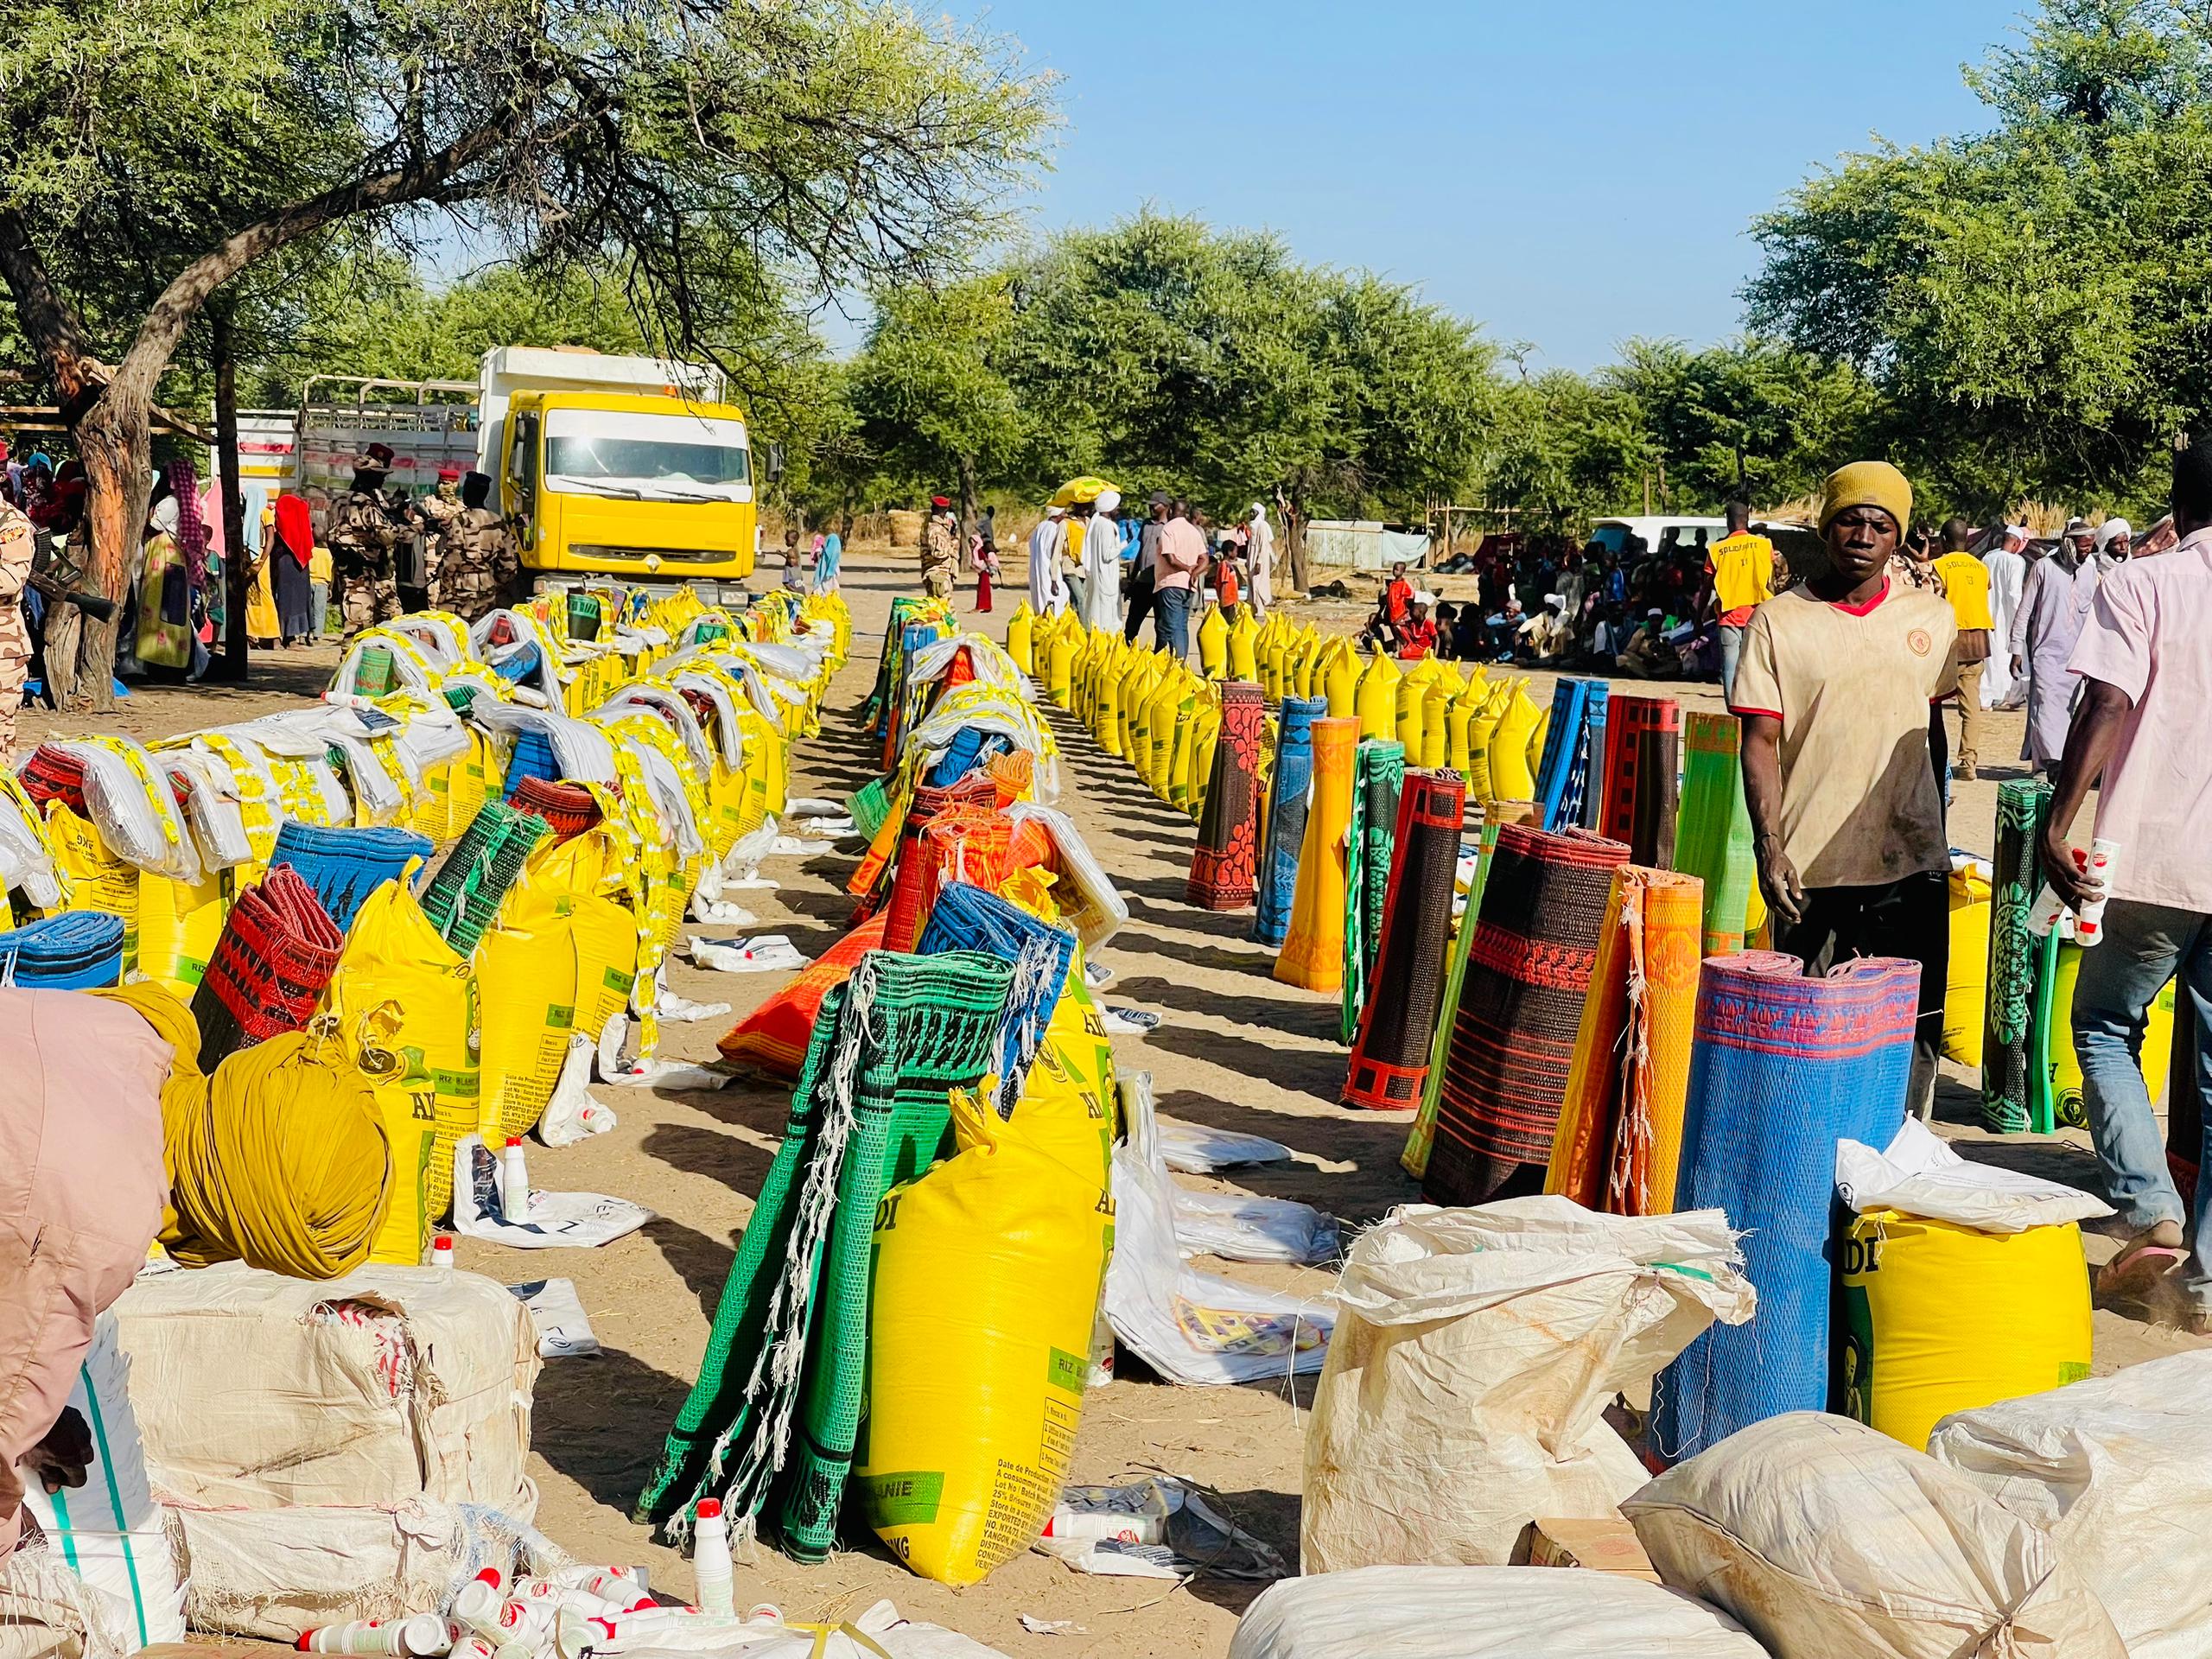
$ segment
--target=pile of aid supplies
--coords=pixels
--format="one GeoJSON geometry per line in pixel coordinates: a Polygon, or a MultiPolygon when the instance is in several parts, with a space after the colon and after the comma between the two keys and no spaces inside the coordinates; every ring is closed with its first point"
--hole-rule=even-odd
{"type": "Polygon", "coordinates": [[[661,1605],[639,1570],[580,1567],[533,1525],[538,1495],[524,1469],[541,1357],[592,1350],[571,1290],[563,1331],[551,1282],[513,1287],[454,1268],[444,1225],[525,1248],[604,1243],[651,1217],[626,1201],[531,1189],[520,1137],[564,1146],[613,1126],[587,1088],[683,1076],[656,1053],[664,1021],[715,1015],[668,988],[666,960],[780,840],[791,744],[811,734],[852,633],[842,599],[774,593],[737,612],[671,594],[597,585],[543,593],[472,624],[436,611],[407,615],[352,639],[324,696],[297,709],[145,743],[112,734],[41,742],[0,785],[0,1058],[50,1122],[97,1122],[163,1181],[145,1268],[98,1315],[69,1404],[98,1432],[87,1484],[48,1494],[31,1478],[24,1507],[41,1544],[0,1560],[0,1651],[109,1656],[200,1633],[294,1643],[309,1651],[505,1659],[676,1649],[774,1659],[815,1654],[956,1659],[988,1650],[880,1606],[831,1630],[785,1624],[772,1608],[736,1609],[710,1550],[699,1567],[703,1609],[661,1605]]]}

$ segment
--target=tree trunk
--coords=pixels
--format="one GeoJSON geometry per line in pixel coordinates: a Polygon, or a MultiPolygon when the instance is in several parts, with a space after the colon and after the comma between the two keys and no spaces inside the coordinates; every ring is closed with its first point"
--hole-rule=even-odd
{"type": "Polygon", "coordinates": [[[116,614],[106,621],[84,617],[75,688],[66,706],[72,711],[107,712],[113,708],[112,682],[118,630],[124,620],[124,602],[140,544],[150,492],[150,405],[147,400],[119,393],[111,384],[73,425],[72,433],[86,474],[86,507],[80,529],[88,536],[90,552],[84,573],[91,588],[118,604],[116,614]]]}
{"type": "Polygon", "coordinates": [[[976,473],[972,457],[963,454],[956,458],[958,478],[961,551],[964,554],[968,538],[977,521],[976,500],[977,495],[976,473]]]}
{"type": "Polygon", "coordinates": [[[210,319],[215,371],[216,462],[220,474],[223,525],[226,625],[223,636],[223,665],[219,677],[243,685],[251,676],[245,620],[251,583],[245,543],[243,494],[239,474],[236,369],[229,304],[219,302],[210,308],[210,319]]]}

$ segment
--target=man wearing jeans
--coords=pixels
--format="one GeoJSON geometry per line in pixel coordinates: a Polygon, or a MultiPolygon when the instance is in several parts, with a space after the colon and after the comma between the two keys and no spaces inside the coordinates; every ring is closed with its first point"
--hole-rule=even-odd
{"type": "Polygon", "coordinates": [[[1745,637],[1756,607],[1771,596],[1774,562],[1773,544],[1766,537],[1754,534],[1749,530],[1750,507],[1742,501],[1730,501],[1725,508],[1727,535],[1709,550],[1707,569],[1713,579],[1721,658],[1721,681],[1724,700],[1731,696],[1745,637]]]}
{"type": "MultiPolygon", "coordinates": [[[[2082,697],[2067,736],[2042,846],[2044,869],[2061,898],[2075,907],[2101,894],[2107,900],[2101,944],[2084,949],[2072,1015],[2089,1122],[2108,1197],[2132,1234],[2121,1253],[2098,1274],[2101,1294],[2140,1297],[2187,1255],[2182,1274],[2200,1334],[2212,1332],[2212,1156],[2201,1156],[2194,1229],[2184,1234],[2187,1211],[2172,1180],[2139,1060],[2149,1004],[2172,976],[2199,1033],[2212,1032],[2212,751],[2204,734],[2206,709],[2212,709],[2212,439],[2176,455],[2173,505],[2179,545],[2168,554],[2118,567],[2099,585],[2069,665],[2082,682],[2082,697]],[[2117,846],[2102,888],[2076,874],[2066,836],[2090,786],[2101,777],[2094,836],[2117,846]]],[[[2212,1043],[2198,1042],[2193,1076],[2207,1126],[2212,1128],[2212,1043]]]]}
{"type": "Polygon", "coordinates": [[[1154,567],[1155,637],[1160,638],[1164,626],[1166,648],[1179,660],[1188,656],[1189,618],[1193,575],[1207,556],[1204,534],[1192,521],[1189,504],[1179,499],[1173,504],[1171,515],[1161,527],[1154,567]]]}

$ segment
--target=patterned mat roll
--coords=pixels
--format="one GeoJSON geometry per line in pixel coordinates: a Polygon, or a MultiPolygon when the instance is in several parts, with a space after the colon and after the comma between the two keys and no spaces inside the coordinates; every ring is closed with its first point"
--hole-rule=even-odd
{"type": "Polygon", "coordinates": [[[1719,1208],[1742,1236],[1745,1274],[1758,1287],[1758,1311],[1745,1325],[1708,1328],[1656,1380],[1653,1446],[1670,1460],[1690,1457],[1750,1424],[1789,1411],[1823,1411],[1830,1406],[1836,1146],[1842,1137],[1885,1147],[1904,1118],[1918,995],[1919,964],[1892,958],[1859,958],[1822,978],[1806,977],[1797,957],[1759,951],[1706,961],[1700,983],[1678,1201],[1681,1209],[1719,1208]]]}
{"type": "Polygon", "coordinates": [[[1250,936],[1254,941],[1279,950],[1289,929],[1313,769],[1313,727],[1326,712],[1327,698],[1287,696],[1281,704],[1276,754],[1268,791],[1265,845],[1257,877],[1257,912],[1250,936]]]}
{"type": "Polygon", "coordinates": [[[1421,1104],[1451,944],[1452,900],[1466,789],[1462,775],[1448,771],[1408,772],[1400,796],[1395,836],[1396,852],[1389,876],[1374,973],[1352,1052],[1343,1104],[1375,1109],[1410,1109],[1421,1104]]]}
{"type": "Polygon", "coordinates": [[[283,1033],[304,1029],[339,963],[344,944],[344,933],[325,911],[307,881],[290,867],[277,866],[258,884],[242,890],[229,914],[191,1004],[201,1036],[201,1066],[209,1073],[228,1055],[283,1033]]]}
{"type": "Polygon", "coordinates": [[[1984,1031],[1982,1090],[1984,1126],[1994,1133],[2021,1133],[2030,1129],[2033,1077],[2034,1017],[2043,959],[2042,943],[2030,931],[2029,918],[2041,885],[2039,840],[2053,791],[2047,782],[2029,779],[2005,781],[1999,787],[1984,1031]]]}
{"type": "Polygon", "coordinates": [[[411,860],[427,860],[435,849],[429,839],[409,830],[389,827],[328,828],[288,819],[280,828],[270,863],[294,868],[306,880],[326,913],[341,930],[349,929],[362,904],[379,886],[401,877],[411,860]]]}
{"type": "Polygon", "coordinates": [[[1686,753],[1674,862],[1675,868],[1703,882],[1702,956],[1741,952],[1745,944],[1745,923],[1755,874],[1751,828],[1740,772],[1740,721],[1727,714],[1691,713],[1685,717],[1683,739],[1686,753]]]}
{"type": "Polygon", "coordinates": [[[1547,1191],[1562,1194],[1589,1209],[1627,1216],[1660,1215],[1673,1211],[1690,1061],[1702,920],[1702,887],[1694,877],[1629,865],[1616,870],[1547,1179],[1547,1191]]]}
{"type": "Polygon", "coordinates": [[[29,989],[81,990],[117,985],[122,978],[125,928],[124,918],[104,912],[69,910],[0,934],[0,982],[29,989]]]}
{"type": "Polygon", "coordinates": [[[1395,740],[1367,740],[1359,744],[1356,757],[1348,836],[1343,978],[1339,1040],[1350,1045],[1357,1035],[1374,966],[1394,860],[1399,803],[1407,768],[1404,746],[1395,740]]]}
{"type": "Polygon", "coordinates": [[[1353,769],[1359,731],[1358,720],[1347,716],[1319,719],[1313,725],[1314,772],[1290,923],[1272,974],[1277,981],[1324,994],[1338,991],[1342,982],[1344,916],[1347,870],[1345,840],[1351,809],[1353,769]]]}
{"type": "Polygon", "coordinates": [[[1673,866],[1675,843],[1681,716],[1678,704],[1673,699],[1613,696],[1607,701],[1602,833],[1630,847],[1634,862],[1664,869],[1673,866]]]}
{"type": "Polygon", "coordinates": [[[510,805],[540,817],[550,826],[556,842],[566,841],[598,825],[602,816],[597,802],[587,786],[532,776],[521,781],[508,799],[510,805]]]}
{"type": "Polygon", "coordinates": [[[1629,861],[1627,846],[1578,829],[1554,836],[1518,823],[1501,828],[1452,1026],[1433,1143],[1424,1179],[1424,1194],[1433,1204],[1456,1205],[1486,1203],[1511,1181],[1534,1188],[1548,1166],[1615,868],[1629,861]]]}
{"type": "Polygon", "coordinates": [[[1265,729],[1265,706],[1262,689],[1257,683],[1231,681],[1222,686],[1219,729],[1185,891],[1190,904],[1211,910],[1237,910],[1251,904],[1256,895],[1258,854],[1258,779],[1265,729]]]}

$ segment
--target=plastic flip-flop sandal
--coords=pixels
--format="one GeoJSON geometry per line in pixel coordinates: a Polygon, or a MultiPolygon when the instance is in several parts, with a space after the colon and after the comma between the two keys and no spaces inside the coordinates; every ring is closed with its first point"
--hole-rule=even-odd
{"type": "Polygon", "coordinates": [[[2139,1297],[2187,1256],[2187,1250],[2140,1241],[2128,1248],[2101,1268],[2096,1276],[2095,1291],[2100,1299],[2139,1297]]]}

